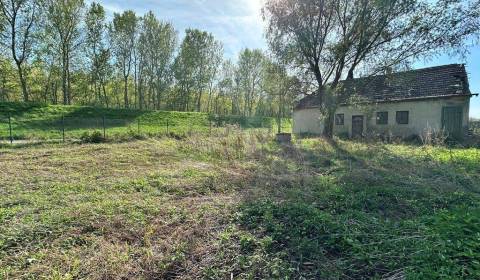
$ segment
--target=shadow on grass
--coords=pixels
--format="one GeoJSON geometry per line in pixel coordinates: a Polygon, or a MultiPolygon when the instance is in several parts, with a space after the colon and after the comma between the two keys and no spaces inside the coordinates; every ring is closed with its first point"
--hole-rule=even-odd
{"type": "MultiPolygon", "coordinates": [[[[472,209],[478,209],[480,200],[478,193],[473,192],[476,183],[467,174],[452,176],[451,164],[429,161],[424,158],[396,154],[381,144],[371,145],[341,141],[314,141],[313,146],[280,146],[274,158],[262,163],[260,168],[256,169],[249,183],[253,189],[264,191],[247,194],[238,214],[239,231],[235,236],[242,251],[241,259],[249,265],[245,268],[238,268],[237,274],[243,276],[248,275],[261,278],[364,279],[381,279],[391,276],[424,275],[439,264],[449,277],[462,277],[464,260],[456,255],[480,247],[472,243],[472,237],[465,233],[463,227],[471,228],[474,223],[469,220],[459,222],[456,235],[447,234],[464,247],[452,249],[447,257],[455,261],[441,264],[442,253],[435,246],[449,246],[440,225],[432,220],[439,219],[446,213],[463,216],[472,209]],[[424,250],[436,254],[425,258],[424,250]]],[[[470,255],[466,258],[473,261],[476,256],[470,255]]],[[[232,267],[243,267],[238,262],[232,267]]]]}
{"type": "MultiPolygon", "coordinates": [[[[64,131],[80,134],[84,131],[103,130],[123,130],[128,133],[128,128],[137,130],[145,127],[147,134],[160,129],[167,131],[166,127],[184,131],[201,128],[206,129],[213,126],[237,125],[245,129],[250,128],[270,128],[276,123],[273,118],[262,117],[218,116],[209,115],[205,113],[189,112],[155,111],[128,109],[115,109],[79,106],[48,105],[35,103],[16,103],[0,103],[0,136],[3,140],[9,137],[8,124],[8,115],[12,116],[11,122],[14,139],[25,139],[29,138],[44,139],[58,138],[58,134],[64,131]]],[[[290,120],[284,120],[287,126],[291,125],[290,120]]]]}

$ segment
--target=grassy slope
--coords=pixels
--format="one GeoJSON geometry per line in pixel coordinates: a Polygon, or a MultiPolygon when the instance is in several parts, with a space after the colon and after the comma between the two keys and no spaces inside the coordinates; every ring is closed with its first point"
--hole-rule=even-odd
{"type": "Polygon", "coordinates": [[[231,135],[173,140],[167,138],[118,144],[48,146],[0,150],[0,278],[105,279],[138,279],[181,278],[236,279],[271,278],[367,279],[406,275],[413,279],[477,279],[480,275],[480,184],[480,150],[473,149],[428,148],[398,145],[372,145],[343,141],[331,144],[321,140],[302,140],[292,147],[280,147],[268,141],[267,136],[256,130],[231,135]]]}
{"type": "MultiPolygon", "coordinates": [[[[223,116],[215,118],[205,113],[185,112],[147,111],[120,109],[112,109],[77,106],[50,105],[18,103],[0,103],[0,139],[8,139],[9,135],[8,122],[8,115],[11,115],[13,122],[13,134],[15,139],[62,139],[62,115],[64,119],[64,123],[67,138],[77,138],[86,131],[102,130],[104,117],[108,135],[113,136],[124,134],[138,133],[139,125],[141,134],[163,134],[167,132],[167,122],[169,127],[169,132],[184,133],[191,130],[198,131],[205,131],[209,129],[211,120],[213,125],[237,124],[245,128],[266,128],[275,126],[275,120],[271,118],[254,117],[250,118],[244,118],[236,116],[223,116]]],[[[287,130],[291,129],[290,121],[286,120],[283,127],[287,130]]]]}

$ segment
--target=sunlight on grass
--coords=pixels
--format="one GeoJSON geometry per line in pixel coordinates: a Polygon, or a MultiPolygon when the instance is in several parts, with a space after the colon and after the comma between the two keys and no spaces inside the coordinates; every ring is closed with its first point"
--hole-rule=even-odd
{"type": "Polygon", "coordinates": [[[411,279],[475,279],[479,277],[477,227],[480,202],[478,149],[455,149],[394,144],[366,143],[339,140],[297,139],[294,145],[279,145],[263,130],[243,130],[232,127],[230,133],[196,134],[178,138],[167,137],[137,141],[89,145],[53,144],[0,150],[0,182],[2,194],[0,201],[0,278],[121,279],[133,276],[143,278],[180,276],[193,279],[255,278],[268,279],[304,278],[309,279],[380,279],[390,274],[402,275],[411,279]]]}

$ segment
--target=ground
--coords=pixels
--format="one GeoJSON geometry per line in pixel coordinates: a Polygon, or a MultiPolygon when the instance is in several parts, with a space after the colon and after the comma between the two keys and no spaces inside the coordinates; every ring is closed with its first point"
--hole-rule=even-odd
{"type": "MultiPolygon", "coordinates": [[[[191,112],[159,111],[126,109],[104,108],[81,106],[50,105],[34,103],[28,103],[0,102],[0,144],[9,142],[11,137],[16,142],[32,143],[40,141],[44,142],[78,140],[86,133],[97,132],[109,139],[123,139],[142,138],[172,134],[176,136],[183,136],[191,132],[198,132],[209,133],[217,128],[232,125],[239,126],[245,129],[256,128],[273,129],[277,127],[275,118],[267,117],[253,117],[222,115],[213,115],[205,113],[191,112]]],[[[284,131],[291,131],[291,119],[283,119],[281,123],[284,131]]]]}
{"type": "Polygon", "coordinates": [[[233,130],[212,135],[191,135],[182,139],[165,137],[119,143],[89,144],[47,144],[0,149],[0,279],[299,279],[475,279],[480,276],[480,150],[398,144],[364,143],[339,140],[299,139],[292,145],[282,146],[273,142],[272,137],[262,130],[233,130]]]}

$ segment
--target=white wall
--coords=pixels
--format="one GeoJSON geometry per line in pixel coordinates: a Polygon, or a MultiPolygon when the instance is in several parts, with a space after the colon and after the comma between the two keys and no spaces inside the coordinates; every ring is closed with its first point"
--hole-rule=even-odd
{"type": "Polygon", "coordinates": [[[309,109],[295,110],[293,114],[293,133],[296,134],[306,133],[311,134],[321,134],[323,131],[323,124],[321,121],[321,116],[320,112],[318,108],[311,108],[309,109]]]}
{"type": "MultiPolygon", "coordinates": [[[[440,130],[442,126],[442,111],[444,106],[462,106],[464,118],[463,125],[467,129],[469,118],[469,97],[452,97],[454,98],[430,100],[383,103],[376,104],[371,107],[366,106],[362,107],[342,106],[337,110],[337,114],[344,114],[344,126],[339,126],[335,125],[334,130],[335,134],[347,134],[351,137],[352,127],[352,116],[359,115],[364,115],[364,131],[390,132],[394,135],[398,136],[407,137],[413,135],[420,135],[424,133],[425,129],[429,127],[433,129],[440,130]],[[409,123],[404,125],[396,123],[396,111],[409,111],[409,123]],[[376,125],[376,112],[388,112],[388,125],[376,125]]],[[[320,119],[319,108],[311,108],[309,109],[296,110],[293,117],[294,121],[294,133],[307,133],[320,134],[323,129],[320,119]]]]}

